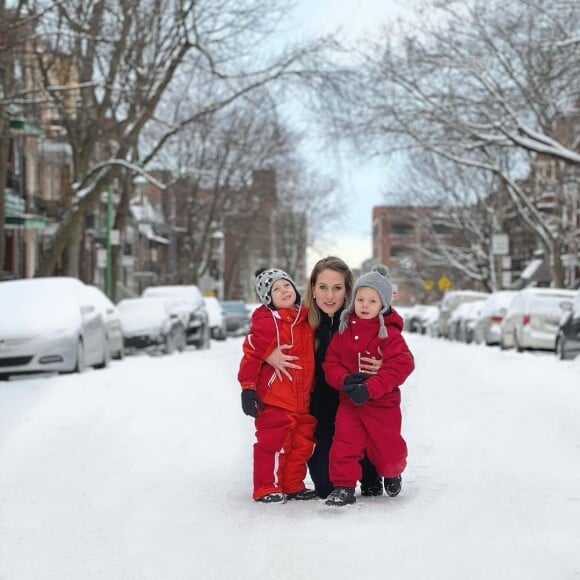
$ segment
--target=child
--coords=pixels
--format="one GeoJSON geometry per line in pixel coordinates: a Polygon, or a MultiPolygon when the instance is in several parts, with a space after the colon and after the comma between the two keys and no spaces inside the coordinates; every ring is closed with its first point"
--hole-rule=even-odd
{"type": "Polygon", "coordinates": [[[254,447],[254,483],[253,500],[266,503],[283,503],[288,499],[307,500],[316,497],[315,491],[305,487],[304,480],[307,469],[307,461],[313,453],[316,419],[309,414],[310,394],[313,386],[314,364],[313,332],[307,320],[308,309],[301,306],[300,295],[288,274],[278,269],[268,269],[257,272],[256,291],[262,305],[255,310],[252,316],[250,330],[243,344],[243,357],[239,367],[238,379],[242,387],[242,408],[245,414],[255,418],[256,440],[254,447]],[[277,377],[274,368],[264,362],[274,349],[283,344],[291,346],[284,353],[299,356],[301,369],[289,369],[290,379],[283,375],[277,377]]]}
{"type": "Polygon", "coordinates": [[[384,480],[385,492],[393,498],[401,491],[401,474],[406,465],[407,447],[401,435],[400,386],[414,369],[413,357],[401,335],[403,324],[402,317],[391,308],[392,288],[386,267],[378,266],[372,271],[360,277],[354,285],[352,301],[342,314],[339,329],[330,343],[323,366],[328,384],[340,391],[340,402],[336,417],[335,432],[330,453],[330,476],[334,489],[326,501],[326,505],[341,506],[354,503],[356,482],[361,479],[361,460],[366,454],[384,480]],[[382,366],[376,375],[370,376],[360,372],[359,362],[360,356],[383,358],[382,366]]]}

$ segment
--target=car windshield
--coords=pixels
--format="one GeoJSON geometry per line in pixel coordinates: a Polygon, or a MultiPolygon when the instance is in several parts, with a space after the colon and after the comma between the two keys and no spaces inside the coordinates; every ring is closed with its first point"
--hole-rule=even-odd
{"type": "Polygon", "coordinates": [[[51,328],[77,327],[79,322],[81,301],[80,293],[84,288],[83,284],[64,279],[60,280],[27,280],[8,282],[0,284],[0,328],[18,328],[35,332],[51,328]]]}
{"type": "Polygon", "coordinates": [[[159,327],[168,316],[165,302],[161,300],[147,299],[128,299],[120,302],[117,306],[120,314],[123,328],[128,331],[138,329],[159,327]]]}
{"type": "Polygon", "coordinates": [[[228,312],[237,312],[246,314],[247,312],[245,305],[243,302],[224,302],[222,305],[224,310],[228,312]]]}

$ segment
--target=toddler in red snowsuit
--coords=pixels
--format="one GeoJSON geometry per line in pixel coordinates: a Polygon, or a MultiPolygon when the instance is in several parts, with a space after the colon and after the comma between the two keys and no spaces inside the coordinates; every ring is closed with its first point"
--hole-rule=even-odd
{"type": "Polygon", "coordinates": [[[283,503],[288,499],[310,500],[316,496],[315,491],[305,487],[304,480],[307,470],[307,462],[314,450],[314,433],[316,419],[309,414],[309,405],[314,375],[313,331],[307,320],[308,308],[300,306],[300,296],[289,275],[279,269],[268,269],[258,273],[256,280],[256,291],[263,304],[253,312],[249,333],[243,344],[243,355],[237,377],[242,387],[242,406],[244,413],[255,418],[256,440],[254,447],[254,486],[253,499],[265,503],[283,503]],[[273,367],[264,362],[276,347],[291,345],[284,352],[299,357],[301,369],[289,369],[292,379],[282,375],[278,377],[273,367]]]}
{"type": "Polygon", "coordinates": [[[328,384],[340,391],[340,402],[336,417],[335,432],[330,453],[330,477],[335,489],[326,501],[326,505],[339,506],[355,503],[355,484],[361,477],[361,460],[365,453],[383,478],[386,492],[389,496],[396,496],[401,490],[401,474],[406,465],[407,447],[401,433],[400,386],[414,369],[413,357],[401,334],[403,323],[401,316],[391,308],[392,288],[386,267],[380,266],[358,279],[353,289],[353,298],[341,316],[340,326],[330,343],[323,366],[328,384]],[[359,372],[359,360],[360,356],[383,358],[382,366],[376,375],[370,376],[359,372]]]}

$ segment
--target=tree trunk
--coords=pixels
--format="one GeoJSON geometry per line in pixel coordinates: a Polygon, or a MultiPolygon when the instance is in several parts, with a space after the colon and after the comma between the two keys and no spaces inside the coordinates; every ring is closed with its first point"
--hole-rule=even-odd
{"type": "MultiPolygon", "coordinates": [[[[67,276],[78,278],[80,277],[80,262],[82,254],[81,247],[83,236],[85,212],[79,209],[78,215],[79,213],[78,219],[75,220],[74,225],[71,230],[70,238],[66,248],[66,259],[65,272],[67,276]]],[[[89,282],[92,280],[84,280],[89,282]]]]}

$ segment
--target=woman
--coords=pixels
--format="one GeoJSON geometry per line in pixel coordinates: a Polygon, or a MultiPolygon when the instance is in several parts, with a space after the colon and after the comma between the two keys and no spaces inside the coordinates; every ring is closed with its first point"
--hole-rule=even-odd
{"type": "MultiPolygon", "coordinates": [[[[345,262],[339,258],[331,256],[318,260],[312,271],[305,304],[309,307],[309,321],[315,332],[315,385],[311,397],[310,412],[317,420],[317,426],[314,434],[316,442],[314,452],[308,463],[309,471],[319,497],[326,498],[333,488],[329,475],[329,454],[334,432],[335,419],[338,406],[338,391],[330,387],[326,382],[322,366],[330,340],[339,325],[340,315],[351,295],[354,282],[353,274],[345,262]]],[[[363,473],[361,484],[361,494],[370,496],[383,494],[382,478],[378,476],[374,467],[366,458],[362,461],[363,473]]],[[[275,350],[266,360],[280,373],[287,375],[287,368],[300,368],[295,361],[297,357],[283,354],[284,345],[280,350],[275,350]]],[[[375,374],[380,367],[382,361],[371,358],[361,358],[361,372],[375,374]]]]}

